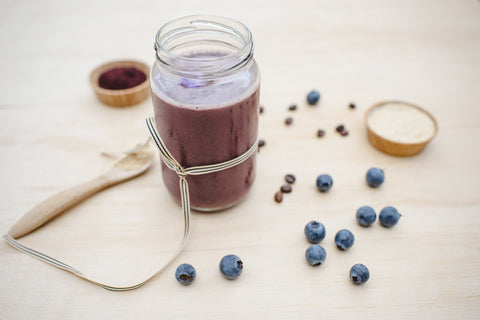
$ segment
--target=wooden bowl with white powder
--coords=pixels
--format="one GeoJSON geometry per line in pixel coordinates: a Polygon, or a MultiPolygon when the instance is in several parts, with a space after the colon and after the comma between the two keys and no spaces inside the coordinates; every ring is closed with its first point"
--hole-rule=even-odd
{"type": "Polygon", "coordinates": [[[368,138],[371,144],[378,149],[388,154],[396,156],[411,156],[420,153],[434,137],[438,130],[437,122],[431,114],[425,110],[413,104],[400,101],[385,101],[373,105],[366,113],[365,118],[367,129],[368,138]]]}

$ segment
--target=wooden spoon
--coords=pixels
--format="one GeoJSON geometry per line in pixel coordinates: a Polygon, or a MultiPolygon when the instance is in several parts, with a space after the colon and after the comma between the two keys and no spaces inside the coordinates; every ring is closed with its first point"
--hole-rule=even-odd
{"type": "Polygon", "coordinates": [[[25,214],[7,233],[12,237],[17,239],[33,231],[63,212],[67,210],[98,192],[106,188],[133,178],[147,171],[153,161],[154,153],[149,140],[133,152],[128,153],[116,162],[111,169],[98,177],[85,183],[75,186],[56,194],[45,200],[25,214]]]}

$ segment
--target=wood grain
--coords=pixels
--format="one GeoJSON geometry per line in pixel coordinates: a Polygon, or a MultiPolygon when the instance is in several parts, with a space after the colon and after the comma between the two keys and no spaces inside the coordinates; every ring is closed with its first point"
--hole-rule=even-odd
{"type": "MultiPolygon", "coordinates": [[[[478,319],[480,312],[480,215],[479,152],[480,112],[478,107],[480,75],[480,7],[478,1],[466,0],[385,1],[381,0],[309,1],[201,1],[76,1],[45,0],[33,2],[5,1],[0,12],[0,41],[5,44],[0,52],[0,129],[0,196],[1,226],[5,233],[23,214],[53,193],[95,176],[112,163],[98,154],[102,151],[124,150],[148,137],[144,120],[153,113],[150,100],[129,108],[111,108],[98,101],[88,82],[90,72],[102,62],[132,58],[150,64],[154,57],[153,45],[155,31],[167,20],[201,11],[233,17],[245,23],[252,31],[255,42],[255,56],[262,74],[261,101],[266,111],[260,116],[260,137],[267,142],[258,155],[256,183],[247,198],[236,207],[214,214],[192,213],[190,242],[166,272],[139,290],[122,294],[105,291],[16,251],[4,242],[0,242],[0,319],[166,318],[231,319],[352,319],[478,319]],[[377,150],[368,142],[364,120],[365,110],[383,100],[403,100],[422,106],[437,119],[440,130],[424,151],[410,158],[392,157],[377,150]],[[309,244],[302,233],[306,223],[316,218],[326,226],[327,235],[323,242],[328,258],[320,268],[308,266],[303,255],[309,244]],[[355,222],[355,212],[361,205],[370,205],[378,212],[387,205],[394,205],[403,215],[398,225],[391,229],[382,228],[378,222],[366,230],[355,222]],[[228,281],[221,276],[217,266],[222,256],[234,252],[244,261],[244,272],[236,281],[228,281]],[[198,270],[196,282],[188,287],[180,286],[173,277],[177,265],[190,262],[198,270]],[[354,286],[347,277],[350,266],[361,262],[370,268],[371,278],[364,286],[354,286]],[[353,231],[356,243],[349,251],[341,252],[334,245],[335,232],[345,227],[353,231]],[[364,173],[372,166],[384,168],[386,181],[378,190],[367,187],[364,173]],[[296,174],[297,180],[280,205],[273,198],[287,172],[296,174]],[[335,180],[332,189],[324,195],[315,190],[315,178],[328,172],[335,180]],[[314,87],[323,94],[316,107],[307,106],[305,96],[314,87]],[[334,128],[342,122],[351,133],[346,137],[340,136],[334,128]],[[291,127],[283,125],[286,116],[294,117],[291,127]],[[324,138],[316,138],[318,128],[326,131],[324,138]],[[292,102],[299,106],[295,112],[287,111],[292,102]],[[354,111],[347,107],[352,101],[358,106],[354,111]]],[[[140,281],[170,256],[182,238],[182,212],[162,183],[160,163],[156,160],[150,172],[127,183],[104,190],[20,241],[75,266],[92,277],[119,285],[140,281]]]]}

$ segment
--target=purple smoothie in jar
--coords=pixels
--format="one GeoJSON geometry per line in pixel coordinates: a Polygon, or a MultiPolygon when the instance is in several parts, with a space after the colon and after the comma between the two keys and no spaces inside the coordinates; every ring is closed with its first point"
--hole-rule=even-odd
{"type": "MultiPolygon", "coordinates": [[[[260,77],[256,62],[253,58],[253,43],[250,31],[241,23],[224,17],[208,16],[190,16],[169,22],[158,31],[155,46],[157,57],[151,72],[152,95],[156,128],[171,154],[184,168],[219,163],[233,159],[244,153],[256,143],[258,133],[259,97],[260,77]]],[[[252,156],[237,166],[221,171],[204,175],[187,177],[192,208],[203,211],[213,211],[230,207],[242,199],[250,189],[255,177],[255,168],[256,154],[252,156]]],[[[179,176],[162,163],[163,180],[168,190],[176,199],[180,200],[179,176]]]]}

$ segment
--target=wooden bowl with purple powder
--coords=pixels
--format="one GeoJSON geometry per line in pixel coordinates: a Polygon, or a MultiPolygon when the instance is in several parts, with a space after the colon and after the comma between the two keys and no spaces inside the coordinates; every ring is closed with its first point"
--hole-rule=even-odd
{"type": "Polygon", "coordinates": [[[90,75],[90,83],[94,90],[99,100],[103,103],[111,106],[120,107],[128,106],[137,104],[147,99],[150,93],[149,74],[149,67],[145,64],[141,62],[129,60],[117,61],[107,63],[100,66],[93,70],[90,75]]]}

